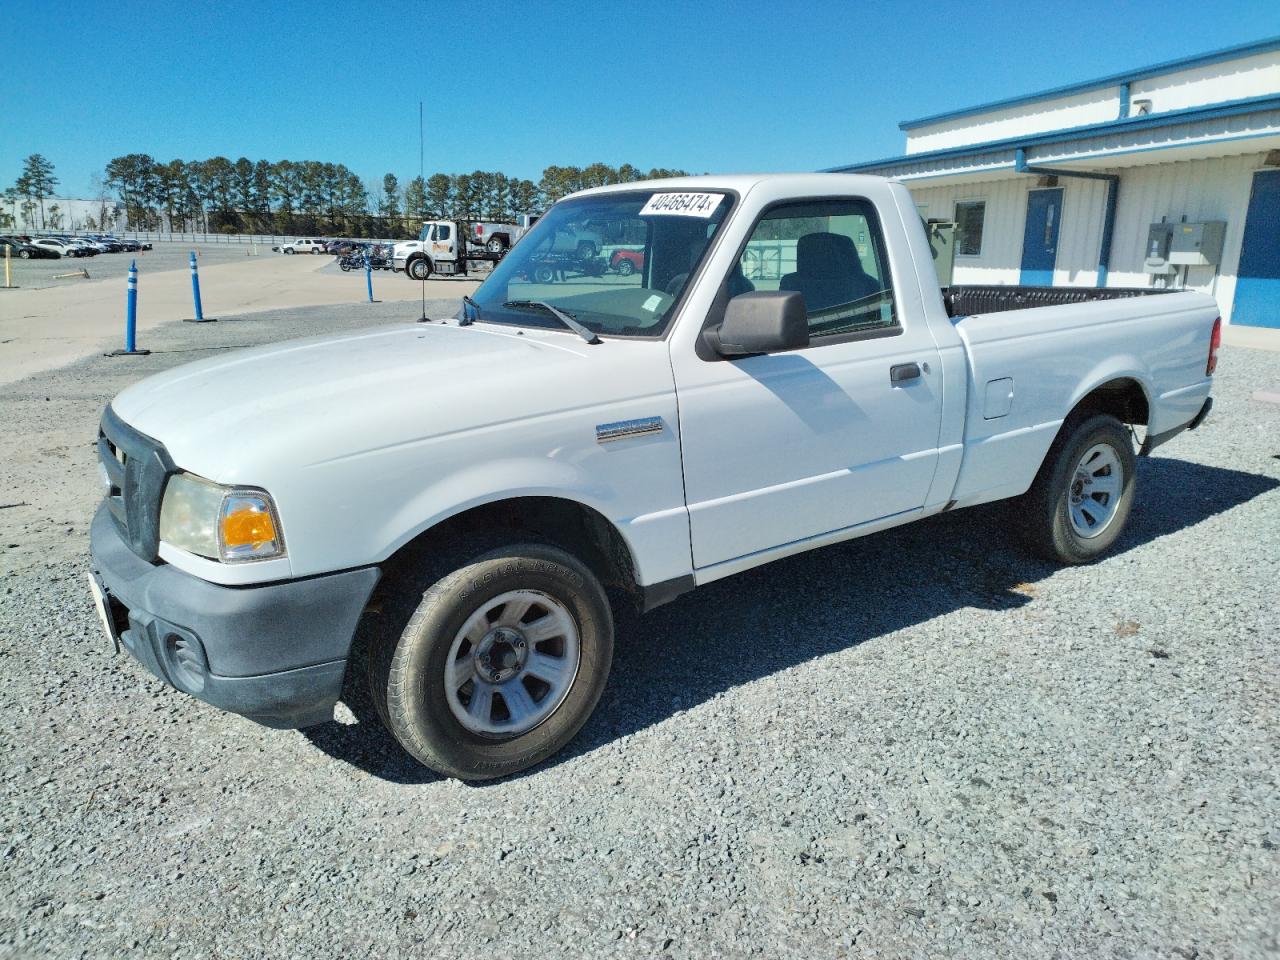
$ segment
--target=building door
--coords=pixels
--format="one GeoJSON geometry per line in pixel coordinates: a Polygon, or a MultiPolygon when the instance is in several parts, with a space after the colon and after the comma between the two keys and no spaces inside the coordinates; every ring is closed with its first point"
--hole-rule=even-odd
{"type": "Polygon", "coordinates": [[[1024,285],[1041,286],[1052,286],[1058,242],[1063,194],[1063,188],[1053,188],[1029,191],[1021,269],[1020,283],[1024,285]]]}
{"type": "Polygon", "coordinates": [[[1232,324],[1280,328],[1280,169],[1255,172],[1246,220],[1231,319],[1232,324]]]}

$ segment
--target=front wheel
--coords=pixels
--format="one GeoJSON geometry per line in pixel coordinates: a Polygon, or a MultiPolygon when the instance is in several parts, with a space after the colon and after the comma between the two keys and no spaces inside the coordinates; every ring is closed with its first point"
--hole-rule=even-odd
{"type": "Polygon", "coordinates": [[[628,258],[624,258],[619,260],[616,266],[617,273],[621,276],[626,277],[630,277],[636,272],[636,268],[634,262],[628,258]]]}
{"type": "Polygon", "coordinates": [[[1029,492],[1024,496],[1021,510],[1024,535],[1034,550],[1047,559],[1072,565],[1091,562],[1106,552],[1119,538],[1130,513],[1135,494],[1136,460],[1130,435],[1121,422],[1108,414],[1094,414],[1069,420],[1053,444],[1029,492]]]}
{"type": "Polygon", "coordinates": [[[371,693],[384,722],[403,747],[421,763],[445,775],[468,780],[491,779],[525,770],[561,749],[573,738],[593,711],[604,688],[612,659],[613,621],[605,593],[596,577],[570,553],[548,544],[525,543],[502,547],[476,556],[424,589],[410,576],[391,590],[404,609],[418,600],[399,636],[384,635],[374,648],[370,666],[371,693]]]}
{"type": "Polygon", "coordinates": [[[412,279],[418,281],[423,281],[429,278],[431,271],[431,266],[429,261],[424,258],[420,257],[409,261],[406,266],[406,273],[412,279]]]}
{"type": "Polygon", "coordinates": [[[31,259],[31,252],[27,250],[21,250],[18,255],[22,259],[31,259]]]}

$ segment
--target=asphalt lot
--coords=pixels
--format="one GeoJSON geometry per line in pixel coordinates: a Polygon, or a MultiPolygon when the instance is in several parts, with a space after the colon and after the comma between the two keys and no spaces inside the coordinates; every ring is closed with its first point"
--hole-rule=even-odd
{"type": "MultiPolygon", "coordinates": [[[[149,358],[91,358],[0,387],[0,701],[7,706],[0,742],[0,957],[516,956],[827,957],[1268,957],[1280,949],[1280,611],[1280,408],[1248,399],[1251,390],[1280,383],[1280,353],[1224,347],[1211,420],[1140,463],[1138,504],[1117,553],[1093,567],[1057,569],[1030,558],[1005,534],[1006,504],[964,511],[770,565],[697,591],[627,627],[599,711],[566,753],[519,777],[476,787],[439,779],[414,765],[372,720],[356,690],[338,722],[306,732],[268,731],[185,698],[108,649],[83,586],[88,523],[98,497],[91,443],[102,404],[136,378],[222,349],[418,316],[412,301],[263,313],[200,327],[171,322],[149,331],[149,358]]],[[[429,314],[451,314],[454,303],[432,302],[429,314]]]]}
{"type": "MultiPolygon", "coordinates": [[[[242,261],[249,257],[251,248],[248,244],[197,243],[177,241],[153,241],[153,251],[102,253],[92,257],[51,259],[11,260],[13,283],[22,289],[39,289],[70,285],[84,281],[78,278],[53,279],[55,275],[87,270],[90,280],[126,279],[131,260],[136,261],[140,275],[188,267],[190,253],[196,250],[200,266],[242,261]]],[[[269,245],[257,247],[257,256],[281,256],[271,252],[269,245]]]]}

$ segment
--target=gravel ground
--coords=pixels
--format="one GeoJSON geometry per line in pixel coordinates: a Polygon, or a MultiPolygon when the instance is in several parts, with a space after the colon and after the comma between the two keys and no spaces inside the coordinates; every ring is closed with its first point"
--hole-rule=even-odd
{"type": "Polygon", "coordinates": [[[0,389],[0,572],[0,754],[0,955],[16,957],[350,957],[421,956],[924,957],[1262,957],[1280,952],[1280,796],[1277,792],[1280,608],[1280,408],[1250,401],[1250,390],[1280,382],[1280,354],[1224,348],[1214,417],[1140,465],[1139,502],[1118,553],[1092,568],[1055,569],[1030,559],[1003,534],[1003,507],[961,512],[768,566],[698,591],[640,620],[620,640],[612,679],[597,713],[568,752],[519,777],[473,788],[413,766],[354,697],[340,722],[302,733],[265,730],[187,699],[108,651],[83,586],[87,524],[97,497],[90,443],[102,403],[133,378],[219,348],[417,315],[416,303],[278,313],[198,328],[176,324],[153,331],[151,358],[96,359],[0,389]]]}

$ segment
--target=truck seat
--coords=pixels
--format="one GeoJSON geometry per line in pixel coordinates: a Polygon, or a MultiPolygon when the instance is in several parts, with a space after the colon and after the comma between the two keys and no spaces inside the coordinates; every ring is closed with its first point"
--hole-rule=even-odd
{"type": "Polygon", "coordinates": [[[778,289],[799,292],[803,295],[807,309],[811,312],[855,301],[877,293],[881,288],[881,284],[865,272],[851,238],[842,234],[827,232],[816,232],[801,236],[797,244],[797,271],[783,276],[778,289]]]}

